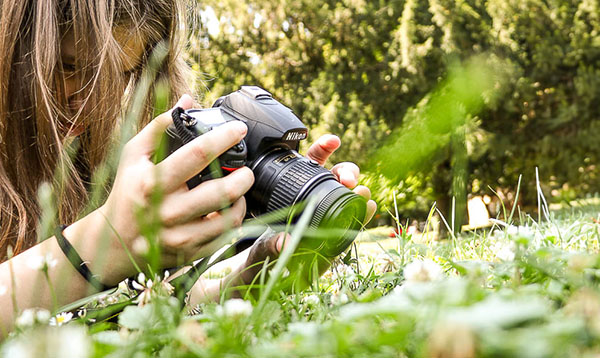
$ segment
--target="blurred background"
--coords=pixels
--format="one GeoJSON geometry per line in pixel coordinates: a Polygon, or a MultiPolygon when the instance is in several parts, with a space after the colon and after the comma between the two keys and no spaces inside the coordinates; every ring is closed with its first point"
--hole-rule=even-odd
{"type": "Polygon", "coordinates": [[[380,210],[370,226],[393,225],[396,211],[401,222],[417,227],[425,221],[434,203],[455,229],[469,222],[466,203],[486,221],[486,215],[506,219],[502,204],[509,212],[516,199],[523,210],[537,211],[538,199],[535,170],[539,168],[540,187],[549,202],[562,203],[596,195],[600,188],[597,165],[600,153],[600,9],[598,0],[387,0],[290,0],[268,1],[242,0],[207,0],[190,5],[192,35],[186,55],[195,72],[195,87],[206,107],[220,96],[232,92],[245,84],[262,86],[297,114],[310,129],[309,143],[325,133],[334,133],[342,138],[342,148],[332,157],[331,162],[354,161],[363,169],[362,183],[370,187],[380,210]]]}

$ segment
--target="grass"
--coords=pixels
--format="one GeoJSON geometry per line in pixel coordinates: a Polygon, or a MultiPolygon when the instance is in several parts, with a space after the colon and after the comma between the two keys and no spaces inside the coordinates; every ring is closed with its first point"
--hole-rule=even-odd
{"type": "MultiPolygon", "coordinates": [[[[210,356],[279,357],[297,356],[320,357],[593,357],[600,353],[600,293],[597,288],[600,277],[600,229],[597,198],[550,211],[550,221],[539,223],[525,215],[521,226],[495,227],[442,241],[428,240],[426,235],[415,237],[405,235],[380,239],[363,235],[344,262],[340,260],[307,290],[293,295],[275,291],[259,301],[228,300],[218,304],[207,304],[181,311],[178,304],[159,283],[153,285],[150,304],[129,306],[115,320],[83,324],[73,319],[59,328],[40,321],[23,327],[2,346],[4,355],[27,352],[35,356],[63,356],[60,352],[73,352],[89,357],[118,356],[206,357],[210,356]]],[[[87,309],[126,300],[135,293],[122,284],[116,294],[95,299],[87,309]]]]}
{"type": "MultiPolygon", "coordinates": [[[[93,296],[68,307],[72,312],[54,316],[59,327],[49,325],[50,312],[40,310],[26,310],[17,320],[17,329],[1,347],[2,355],[13,357],[287,357],[430,357],[459,358],[482,357],[597,357],[600,353],[600,255],[599,199],[586,199],[531,216],[513,208],[504,208],[508,223],[497,222],[492,228],[437,241],[428,219],[425,234],[417,236],[402,234],[389,239],[389,229],[380,228],[361,235],[348,254],[332,263],[331,268],[301,292],[281,291],[278,278],[288,275],[281,260],[271,264],[275,274],[258,278],[262,294],[243,300],[222,298],[222,302],[182,308],[178,299],[171,296],[173,287],[160,277],[137,277],[132,286],[122,283],[114,292],[93,296]]],[[[463,105],[452,105],[455,119],[470,111],[477,111],[481,104],[471,92],[479,93],[488,85],[466,86],[462,78],[488,78],[473,70],[449,81],[425,109],[425,118],[403,134],[410,138],[422,138],[409,134],[434,132],[445,136],[456,128],[438,128],[444,120],[446,104],[460,98],[463,105]]],[[[119,156],[114,154],[97,173],[91,206],[102,201],[103,188],[115,169],[119,156]]],[[[154,74],[150,69],[133,97],[138,107],[150,88],[154,74]]],[[[133,133],[136,110],[125,118],[119,149],[133,133]]],[[[290,229],[293,244],[281,255],[288,260],[303,231],[302,224],[290,229]]],[[[160,228],[148,221],[143,227],[152,247],[158,247],[156,240],[160,228]]],[[[434,149],[415,146],[424,153],[402,156],[416,162],[425,162],[424,157],[434,149]]],[[[226,266],[214,267],[204,275],[216,279],[231,270],[226,266]]],[[[51,228],[54,215],[50,212],[42,218],[42,227],[51,228]]],[[[158,252],[154,252],[152,273],[158,272],[158,252]]],[[[408,166],[390,162],[387,171],[408,166]]],[[[389,147],[395,153],[411,153],[403,148],[389,147]]],[[[412,142],[400,140],[396,144],[413,148],[412,142]]],[[[45,208],[52,208],[52,198],[47,194],[45,208]]],[[[207,259],[198,267],[207,268],[207,259]]]]}

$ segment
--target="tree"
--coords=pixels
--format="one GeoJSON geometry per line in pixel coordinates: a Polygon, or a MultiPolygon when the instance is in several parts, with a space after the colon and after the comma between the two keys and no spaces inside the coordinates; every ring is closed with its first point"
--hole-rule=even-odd
{"type": "MultiPolygon", "coordinates": [[[[524,174],[522,204],[534,204],[536,198],[533,171],[536,166],[549,181],[545,188],[558,197],[569,198],[578,193],[599,191],[600,183],[595,172],[600,150],[596,144],[600,129],[600,7],[597,0],[574,1],[510,0],[438,0],[418,1],[314,0],[257,2],[253,0],[219,1],[202,1],[203,11],[189,53],[201,72],[206,74],[204,83],[209,90],[207,102],[236,89],[242,84],[256,84],[266,88],[311,126],[313,135],[327,131],[341,135],[344,147],[333,160],[341,158],[365,165],[376,148],[409,118],[419,115],[419,109],[453,63],[462,62],[476,55],[487,54],[492,62],[502,61],[507,85],[498,89],[494,101],[487,101],[485,110],[467,120],[459,140],[467,151],[469,175],[464,186],[471,192],[486,192],[488,185],[496,189],[515,188],[519,174],[524,174]]],[[[403,196],[398,198],[401,211],[415,215],[428,209],[430,199],[449,202],[453,164],[461,147],[447,145],[440,148],[417,168],[409,168],[400,181],[385,180],[372,173],[368,178],[383,208],[391,206],[390,188],[400,190],[403,196]]]]}

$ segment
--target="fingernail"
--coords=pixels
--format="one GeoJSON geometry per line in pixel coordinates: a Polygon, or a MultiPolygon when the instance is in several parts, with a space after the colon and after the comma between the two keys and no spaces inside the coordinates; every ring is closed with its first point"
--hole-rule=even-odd
{"type": "Polygon", "coordinates": [[[279,235],[279,237],[276,244],[276,248],[279,254],[280,253],[281,253],[286,236],[284,235],[279,235]]]}

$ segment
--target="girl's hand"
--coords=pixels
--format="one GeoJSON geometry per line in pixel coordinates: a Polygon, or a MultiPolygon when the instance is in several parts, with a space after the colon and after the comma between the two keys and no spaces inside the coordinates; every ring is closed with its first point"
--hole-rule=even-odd
{"type": "MultiPolygon", "coordinates": [[[[246,262],[236,271],[240,273],[243,284],[250,284],[262,267],[259,263],[264,262],[268,257],[270,262],[277,258],[282,249],[286,238],[283,232],[270,237],[256,241],[250,249],[246,262]]],[[[368,223],[376,211],[377,205],[371,198],[371,193],[368,187],[362,186],[357,186],[360,173],[360,169],[356,164],[349,162],[344,162],[334,165],[331,170],[341,184],[351,189],[357,194],[363,196],[367,201],[367,209],[364,224],[368,223]]],[[[324,135],[308,148],[306,157],[317,161],[321,166],[325,163],[332,153],[340,147],[341,141],[336,135],[324,135]]]]}
{"type": "MultiPolygon", "coordinates": [[[[254,180],[253,172],[245,166],[227,176],[204,182],[190,191],[185,182],[201,171],[218,156],[237,143],[245,136],[247,129],[246,125],[239,121],[229,122],[215,129],[185,145],[158,164],[153,163],[152,156],[164,131],[172,122],[170,111],[159,115],[125,145],[120,161],[114,185],[105,204],[99,209],[114,229],[114,235],[118,234],[123,242],[134,255],[135,259],[143,262],[142,256],[134,246],[143,246],[144,240],[141,236],[137,213],[149,210],[149,202],[152,195],[158,189],[163,197],[158,212],[158,219],[162,228],[159,237],[163,265],[168,266],[183,264],[195,258],[206,256],[224,244],[213,240],[228,229],[240,225],[245,215],[246,205],[243,196],[252,185],[254,180]]],[[[191,108],[193,104],[192,98],[184,95],[176,105],[185,109],[191,108]]],[[[121,245],[118,238],[114,237],[110,245],[121,245]]]]}
{"type": "MultiPolygon", "coordinates": [[[[351,162],[343,162],[337,164],[332,167],[331,171],[336,177],[340,183],[348,188],[353,190],[356,194],[363,196],[367,201],[367,209],[364,224],[366,224],[370,221],[376,210],[377,206],[375,202],[371,198],[371,191],[365,186],[357,186],[360,173],[359,167],[355,164],[351,162]]],[[[341,140],[337,136],[330,134],[322,136],[314,143],[310,146],[306,154],[307,158],[317,161],[320,165],[324,165],[327,160],[341,145],[341,140]]]]}

